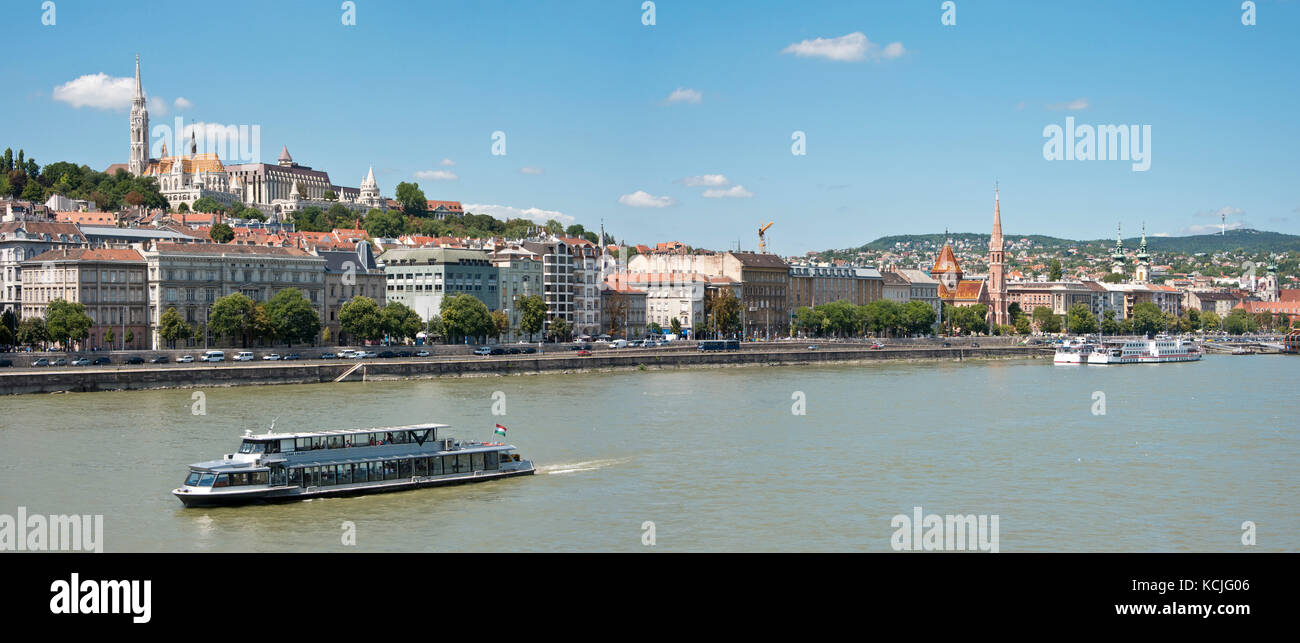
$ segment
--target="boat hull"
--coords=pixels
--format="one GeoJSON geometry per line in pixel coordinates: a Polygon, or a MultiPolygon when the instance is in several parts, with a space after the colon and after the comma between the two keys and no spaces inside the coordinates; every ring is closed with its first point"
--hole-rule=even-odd
{"type": "Polygon", "coordinates": [[[425,488],[477,483],[535,474],[535,468],[530,466],[516,470],[487,472],[481,471],[474,474],[449,477],[421,477],[386,481],[376,484],[322,487],[280,487],[220,493],[191,493],[182,488],[173,490],[173,494],[187,507],[211,507],[294,502],[319,498],[332,498],[395,492],[425,488]]]}

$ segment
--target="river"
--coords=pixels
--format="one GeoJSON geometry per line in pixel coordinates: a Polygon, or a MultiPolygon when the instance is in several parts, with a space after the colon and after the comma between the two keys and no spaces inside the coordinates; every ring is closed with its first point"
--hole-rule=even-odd
{"type": "Polygon", "coordinates": [[[1300,548],[1298,403],[1291,384],[1300,376],[1300,360],[1286,356],[1210,356],[1198,363],[1100,367],[1056,366],[1040,360],[933,362],[704,369],[0,397],[0,514],[103,514],[105,551],[881,551],[891,551],[892,516],[912,513],[998,516],[999,551],[1295,551],[1300,548]],[[277,430],[308,430],[438,422],[453,424],[461,437],[488,439],[496,422],[509,427],[510,441],[539,466],[536,476],[465,486],[277,505],[185,510],[169,493],[183,481],[187,465],[234,451],[244,429],[264,430],[274,419],[277,430]],[[1257,545],[1242,545],[1243,523],[1253,521],[1257,545]]]}

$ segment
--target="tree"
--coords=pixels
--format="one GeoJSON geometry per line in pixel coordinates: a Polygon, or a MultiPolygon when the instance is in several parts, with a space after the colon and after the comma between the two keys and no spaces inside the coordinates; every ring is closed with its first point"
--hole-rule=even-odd
{"type": "Polygon", "coordinates": [[[1014,318],[1014,327],[1017,334],[1024,335],[1029,335],[1032,331],[1031,323],[1028,317],[1022,313],[1017,317],[1014,318]]]}
{"type": "Polygon", "coordinates": [[[45,320],[46,333],[49,340],[59,342],[65,350],[71,350],[73,342],[78,342],[87,338],[89,334],[89,329],[93,323],[90,317],[86,314],[84,305],[79,303],[71,303],[61,299],[51,301],[46,311],[45,320]]]}
{"type": "Polygon", "coordinates": [[[15,334],[18,344],[22,345],[35,347],[49,340],[45,322],[42,318],[30,318],[22,320],[15,334]]]}
{"type": "Polygon", "coordinates": [[[241,293],[233,293],[217,300],[212,306],[208,322],[209,327],[214,335],[230,337],[232,341],[238,339],[243,347],[247,347],[256,329],[256,311],[254,303],[251,299],[241,293]]]}
{"type": "Polygon", "coordinates": [[[133,330],[128,329],[124,337],[125,345],[130,349],[134,344],[135,338],[133,330]]]}
{"type": "Polygon", "coordinates": [[[1107,283],[1122,283],[1125,279],[1123,274],[1111,272],[1102,277],[1102,282],[1107,283]]]}
{"type": "Polygon", "coordinates": [[[1070,334],[1082,335],[1096,333],[1098,326],[1097,319],[1088,306],[1082,303],[1075,303],[1067,310],[1067,323],[1070,334]]]}
{"type": "Polygon", "coordinates": [[[177,312],[174,307],[170,307],[160,316],[159,329],[159,333],[161,338],[168,343],[171,348],[175,348],[176,341],[188,339],[191,335],[192,329],[182,318],[177,312]]]}
{"type": "Polygon", "coordinates": [[[1033,309],[1032,314],[1033,321],[1040,331],[1046,333],[1056,333],[1060,332],[1061,328],[1060,318],[1054,314],[1052,310],[1043,306],[1038,306],[1033,309]]]}
{"type": "Polygon", "coordinates": [[[1141,302],[1134,305],[1132,319],[1134,333],[1144,335],[1150,335],[1165,329],[1166,323],[1164,312],[1155,304],[1151,302],[1141,302]]]}
{"type": "Polygon", "coordinates": [[[662,334],[662,327],[656,322],[650,322],[647,327],[648,333],[656,335],[662,334]]]}
{"type": "Polygon", "coordinates": [[[608,324],[610,336],[626,335],[626,330],[623,326],[626,314],[630,305],[627,296],[617,291],[613,291],[601,299],[604,317],[608,324]]]}
{"type": "Polygon", "coordinates": [[[19,322],[17,315],[13,310],[4,310],[0,315],[0,326],[7,328],[12,338],[16,338],[19,322]]]}
{"type": "Polygon", "coordinates": [[[1216,332],[1221,330],[1221,326],[1222,320],[1218,314],[1212,311],[1206,311],[1201,316],[1201,327],[1204,331],[1211,332],[1216,332]]]}
{"type": "Polygon", "coordinates": [[[328,327],[324,327],[321,332],[321,341],[322,345],[329,345],[330,341],[333,339],[331,331],[328,327]]]}
{"type": "Polygon", "coordinates": [[[1061,280],[1063,275],[1062,265],[1059,259],[1053,258],[1049,265],[1049,280],[1055,282],[1061,280]]]}
{"type": "Polygon", "coordinates": [[[425,195],[417,183],[400,182],[396,187],[395,192],[396,199],[401,206],[404,212],[411,215],[420,215],[424,213],[427,205],[427,200],[425,195]]]}
{"type": "Polygon", "coordinates": [[[195,212],[210,213],[223,212],[227,207],[210,197],[203,197],[196,200],[190,209],[195,212]]]}
{"type": "Polygon", "coordinates": [[[217,223],[212,226],[209,231],[209,236],[212,241],[216,243],[227,243],[234,238],[234,233],[232,228],[228,225],[224,223],[217,223]]]}
{"type": "Polygon", "coordinates": [[[337,201],[337,194],[332,190],[328,189],[323,192],[322,198],[327,201],[337,201]]]}
{"type": "Polygon", "coordinates": [[[549,334],[553,340],[558,342],[567,340],[571,331],[570,324],[563,317],[553,317],[550,322],[548,329],[549,334]]]}
{"type": "Polygon", "coordinates": [[[363,227],[371,237],[397,237],[403,233],[406,222],[402,214],[396,210],[386,211],[377,208],[369,210],[364,219],[363,227]]]}
{"type": "Polygon", "coordinates": [[[1114,335],[1119,334],[1120,326],[1116,319],[1116,312],[1113,310],[1106,310],[1103,314],[1103,319],[1100,324],[1100,329],[1103,334],[1108,335],[1114,335]]]}
{"type": "Polygon", "coordinates": [[[674,335],[680,336],[682,329],[681,323],[677,317],[673,317],[670,321],[670,333],[674,335]]]}
{"type": "Polygon", "coordinates": [[[414,339],[419,332],[423,329],[425,325],[419,314],[401,302],[394,301],[386,304],[381,312],[381,323],[386,334],[400,343],[404,343],[408,339],[414,339]]]}
{"type": "Polygon", "coordinates": [[[912,300],[903,305],[902,317],[905,330],[908,334],[917,335],[928,334],[937,320],[937,314],[932,306],[922,301],[912,300]]]}
{"type": "Polygon", "coordinates": [[[500,336],[509,332],[510,328],[510,321],[508,315],[502,311],[499,310],[491,312],[491,318],[496,339],[500,342],[500,336]]]}
{"type": "Polygon", "coordinates": [[[362,296],[352,298],[341,307],[338,316],[342,331],[354,339],[363,342],[383,338],[383,325],[381,311],[375,300],[362,296]]]}
{"type": "Polygon", "coordinates": [[[518,300],[517,305],[521,315],[520,320],[520,331],[528,334],[530,343],[534,334],[541,331],[544,325],[546,313],[546,306],[542,297],[538,295],[528,295],[518,300]]]}
{"type": "Polygon", "coordinates": [[[258,209],[249,207],[250,208],[245,208],[239,211],[239,215],[241,218],[260,221],[266,221],[267,216],[258,209]]]}
{"type": "Polygon", "coordinates": [[[103,336],[103,340],[106,349],[111,350],[113,349],[113,345],[116,338],[114,331],[109,327],[105,332],[103,336]]]}
{"type": "Polygon", "coordinates": [[[1251,332],[1255,330],[1255,321],[1251,315],[1243,309],[1237,308],[1232,310],[1228,316],[1222,320],[1223,329],[1228,333],[1235,335],[1251,332]]]}
{"type": "Polygon", "coordinates": [[[440,315],[433,315],[425,325],[426,341],[436,338],[442,339],[446,336],[444,324],[440,315]]]}
{"type": "Polygon", "coordinates": [[[821,334],[824,324],[825,319],[812,308],[807,306],[799,306],[795,312],[795,327],[806,336],[817,336],[821,334]]]}
{"type": "Polygon", "coordinates": [[[447,336],[454,342],[461,338],[470,337],[481,338],[492,334],[495,329],[489,310],[484,303],[472,295],[462,294],[443,298],[440,314],[446,327],[447,336]]]}
{"type": "Polygon", "coordinates": [[[14,333],[7,325],[0,324],[0,346],[10,346],[15,344],[16,340],[14,333]]]}
{"type": "Polygon", "coordinates": [[[313,340],[321,330],[321,324],[319,316],[309,300],[296,288],[285,288],[274,295],[265,305],[265,312],[273,336],[286,341],[290,347],[295,341],[306,342],[313,340]]]}
{"type": "Polygon", "coordinates": [[[741,306],[740,302],[731,291],[727,290],[725,294],[715,300],[713,307],[713,321],[715,329],[724,336],[730,336],[740,332],[741,324],[740,320],[741,306]]]}

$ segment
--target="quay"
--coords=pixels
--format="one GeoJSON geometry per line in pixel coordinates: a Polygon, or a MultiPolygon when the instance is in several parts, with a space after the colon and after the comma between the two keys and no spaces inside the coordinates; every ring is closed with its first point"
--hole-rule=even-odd
{"type": "Polygon", "coordinates": [[[226,387],[253,385],[321,383],[453,377],[496,376],[600,371],[751,366],[777,366],[826,363],[862,363],[895,360],[942,360],[1051,358],[1052,349],[1042,346],[914,346],[871,349],[865,344],[822,344],[811,350],[806,342],[792,345],[766,344],[728,352],[701,352],[689,346],[667,351],[661,348],[601,350],[582,357],[569,350],[547,348],[544,354],[496,356],[459,355],[424,358],[398,358],[351,360],[201,363],[129,366],[122,365],[52,369],[13,368],[0,371],[0,395],[179,388],[226,387]]]}

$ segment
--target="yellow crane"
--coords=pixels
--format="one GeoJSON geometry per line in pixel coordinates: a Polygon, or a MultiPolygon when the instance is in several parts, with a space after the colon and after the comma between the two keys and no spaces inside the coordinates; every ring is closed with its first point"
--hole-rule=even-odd
{"type": "Polygon", "coordinates": [[[759,253],[766,253],[765,238],[765,232],[774,225],[774,222],[770,222],[758,229],[759,243],[759,253]]]}

